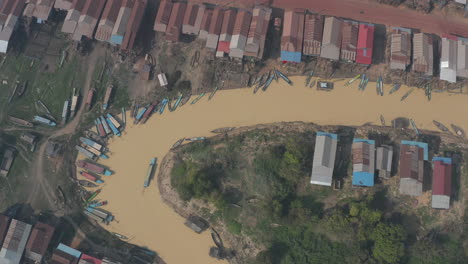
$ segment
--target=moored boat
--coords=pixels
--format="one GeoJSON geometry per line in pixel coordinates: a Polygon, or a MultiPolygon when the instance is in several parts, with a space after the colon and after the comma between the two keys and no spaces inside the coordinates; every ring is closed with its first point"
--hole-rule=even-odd
{"type": "Polygon", "coordinates": [[[193,104],[194,104],[198,102],[205,94],[204,92],[202,93],[196,98],[190,103],[193,104]]]}
{"type": "Polygon", "coordinates": [[[185,105],[188,101],[189,103],[190,97],[191,99],[191,94],[186,94],[188,95],[183,96],[182,101],[181,99],[180,106],[181,106],[185,105]]]}
{"type": "Polygon", "coordinates": [[[208,100],[211,100],[219,88],[218,84],[211,93],[208,98],[208,100]]]}
{"type": "Polygon", "coordinates": [[[310,71],[307,75],[307,77],[305,81],[305,87],[308,87],[311,80],[314,74],[314,71],[310,71]]]}
{"type": "Polygon", "coordinates": [[[420,133],[413,119],[410,119],[411,126],[412,126],[418,136],[420,133]]]}
{"type": "Polygon", "coordinates": [[[100,144],[91,139],[84,137],[80,137],[79,139],[82,143],[94,148],[100,151],[103,149],[103,146],[100,144]]]}
{"type": "Polygon", "coordinates": [[[270,85],[273,80],[274,76],[273,78],[273,74],[270,74],[270,75],[267,81],[264,86],[263,85],[262,91],[266,91],[267,89],[270,85]]]}
{"type": "Polygon", "coordinates": [[[221,128],[218,128],[211,131],[213,133],[226,133],[236,128],[234,127],[225,127],[221,128]]]}
{"type": "Polygon", "coordinates": [[[107,115],[107,119],[110,120],[113,125],[118,129],[122,126],[121,125],[109,112],[107,115]]]}
{"type": "Polygon", "coordinates": [[[396,83],[392,86],[394,87],[390,90],[389,94],[391,94],[399,90],[401,86],[401,84],[397,83],[396,83]]]}
{"type": "Polygon", "coordinates": [[[86,187],[91,188],[97,187],[97,185],[93,183],[86,180],[78,180],[78,183],[82,186],[86,187]]]}
{"type": "Polygon", "coordinates": [[[95,176],[88,172],[84,171],[80,171],[80,175],[81,175],[87,179],[93,182],[95,182],[99,184],[103,183],[103,181],[99,179],[95,176]]]}
{"type": "Polygon", "coordinates": [[[145,188],[149,186],[152,177],[153,171],[154,171],[156,166],[157,158],[152,158],[150,162],[149,166],[145,180],[144,185],[145,188]]]}
{"type": "Polygon", "coordinates": [[[178,147],[184,142],[185,138],[181,138],[172,145],[171,149],[177,148],[178,147]]]}
{"type": "Polygon", "coordinates": [[[405,94],[403,96],[400,100],[400,101],[404,101],[414,90],[414,88],[411,89],[405,94]]]}
{"type": "Polygon", "coordinates": [[[147,122],[147,121],[153,113],[155,108],[156,108],[157,103],[155,102],[153,103],[149,106],[147,110],[141,119],[141,121],[143,124],[147,122]]]}
{"type": "Polygon", "coordinates": [[[106,135],[110,134],[112,132],[105,118],[103,117],[105,116],[100,116],[99,119],[100,117],[100,121],[102,125],[106,135]]]}
{"type": "Polygon", "coordinates": [[[169,100],[167,98],[163,99],[163,100],[160,105],[159,112],[161,114],[163,114],[164,111],[166,106],[167,105],[169,100]]]}
{"type": "Polygon", "coordinates": [[[82,160],[80,160],[76,162],[76,165],[79,167],[95,173],[102,174],[106,176],[108,176],[112,175],[112,172],[104,167],[100,165],[88,162],[89,161],[82,160]]]}
{"type": "Polygon", "coordinates": [[[90,151],[82,147],[77,145],[77,146],[74,147],[79,151],[79,152],[85,156],[90,159],[94,159],[96,155],[90,151]]]}
{"type": "Polygon", "coordinates": [[[384,118],[383,115],[380,115],[380,119],[382,126],[386,126],[386,123],[384,118]]]}
{"type": "Polygon", "coordinates": [[[42,124],[54,127],[56,126],[56,123],[53,121],[49,119],[39,116],[35,115],[33,120],[42,124]]]}
{"type": "Polygon", "coordinates": [[[465,131],[460,127],[453,124],[451,124],[452,129],[455,131],[455,134],[461,137],[465,137],[465,131]]]}
{"type": "Polygon", "coordinates": [[[433,124],[440,130],[443,132],[447,132],[450,133],[450,131],[446,126],[439,122],[435,120],[433,120],[433,124]]]}
{"type": "Polygon", "coordinates": [[[184,140],[189,141],[197,141],[204,140],[207,138],[205,137],[194,137],[190,138],[187,138],[184,140]]]}
{"type": "Polygon", "coordinates": [[[111,95],[112,95],[113,89],[114,88],[113,85],[109,85],[106,91],[106,92],[103,103],[103,109],[106,110],[108,109],[106,108],[108,108],[111,95]]]}
{"type": "Polygon", "coordinates": [[[280,71],[275,69],[276,73],[285,81],[290,85],[293,85],[292,81],[285,75],[281,72],[280,71]]]}
{"type": "Polygon", "coordinates": [[[113,232],[112,234],[117,237],[123,240],[128,240],[128,237],[125,236],[120,234],[116,233],[113,232]]]}
{"type": "Polygon", "coordinates": [[[170,112],[172,112],[176,110],[179,105],[181,100],[183,96],[184,95],[179,95],[179,96],[176,100],[173,106],[169,105],[168,106],[170,112]]]}

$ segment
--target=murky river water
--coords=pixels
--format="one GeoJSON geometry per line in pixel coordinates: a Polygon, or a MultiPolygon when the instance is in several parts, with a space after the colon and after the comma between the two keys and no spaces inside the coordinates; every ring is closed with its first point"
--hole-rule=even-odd
{"type": "MultiPolygon", "coordinates": [[[[110,159],[100,161],[117,173],[107,179],[99,199],[108,200],[109,204],[105,208],[114,214],[117,221],[104,228],[123,234],[131,238],[131,242],[156,250],[168,264],[198,264],[221,263],[208,256],[209,247],[214,245],[208,231],[198,236],[183,224],[184,220],[162,202],[155,181],[144,191],[143,184],[150,159],[156,157],[161,160],[175,141],[183,137],[210,136],[210,131],[216,128],[228,126],[246,126],[258,124],[285,121],[304,121],[327,125],[359,125],[369,122],[380,125],[380,113],[388,122],[397,117],[413,118],[419,128],[437,130],[431,120],[437,120],[448,126],[453,122],[468,132],[468,96],[445,93],[433,93],[432,101],[428,102],[422,90],[415,90],[403,103],[399,100],[410,88],[402,86],[398,92],[381,97],[376,95],[375,83],[370,83],[364,92],[358,91],[358,81],[346,88],[343,82],[335,84],[335,89],[330,92],[319,91],[304,87],[304,77],[291,78],[297,84],[291,87],[283,82],[273,83],[267,92],[252,93],[252,89],[244,89],[220,91],[209,102],[207,96],[194,105],[187,104],[173,113],[167,111],[162,115],[156,114],[144,125],[129,124],[134,121],[127,117],[128,124],[123,136],[110,141],[110,159]]],[[[386,84],[385,89],[386,95],[391,87],[386,84]]]]}

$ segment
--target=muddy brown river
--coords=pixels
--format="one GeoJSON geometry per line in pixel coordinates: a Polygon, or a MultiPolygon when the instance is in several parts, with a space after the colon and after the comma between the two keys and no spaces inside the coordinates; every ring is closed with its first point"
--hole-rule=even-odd
{"type": "Polygon", "coordinates": [[[410,88],[403,86],[395,93],[389,96],[390,85],[385,85],[385,96],[376,96],[375,83],[369,83],[365,92],[358,91],[359,80],[348,87],[344,86],[345,81],[335,83],[335,89],[330,92],[321,91],[304,87],[304,77],[293,77],[293,82],[297,84],[291,87],[282,81],[272,83],[271,87],[265,92],[252,93],[252,89],[243,89],[220,91],[209,102],[207,95],[195,105],[188,103],[174,112],[166,112],[162,115],[156,114],[144,125],[133,125],[131,119],[127,117],[128,125],[121,138],[111,139],[109,145],[111,159],[99,161],[115,171],[114,175],[106,178],[102,192],[98,198],[109,202],[105,209],[111,211],[117,219],[105,229],[130,237],[130,242],[155,250],[168,264],[193,264],[226,263],[212,259],[208,255],[209,248],[214,245],[208,231],[200,235],[195,233],[184,225],[184,219],[177,214],[162,202],[157,186],[157,182],[153,180],[148,188],[144,189],[143,185],[150,159],[156,157],[161,161],[174,142],[183,137],[210,136],[213,129],[230,126],[247,126],[264,123],[287,121],[299,121],[312,122],[325,125],[361,125],[368,122],[379,124],[381,113],[389,124],[391,120],[397,117],[405,117],[412,118],[420,129],[437,130],[431,120],[437,120],[449,127],[452,122],[468,132],[468,96],[448,93],[433,93],[430,103],[426,98],[423,90],[415,90],[403,103],[399,100],[410,88]]]}

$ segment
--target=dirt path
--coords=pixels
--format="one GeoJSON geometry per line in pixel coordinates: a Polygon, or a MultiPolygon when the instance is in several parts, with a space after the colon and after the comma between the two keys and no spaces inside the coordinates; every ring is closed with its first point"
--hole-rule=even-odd
{"type": "MultiPolygon", "coordinates": [[[[43,141],[38,150],[36,159],[34,163],[31,167],[31,171],[33,188],[30,193],[28,198],[27,203],[34,205],[37,199],[40,190],[44,195],[51,209],[56,209],[55,204],[56,199],[54,190],[47,181],[44,172],[44,163],[45,151],[49,140],[66,135],[71,135],[77,129],[85,108],[85,104],[82,103],[74,119],[64,127],[56,131],[43,141]]],[[[97,59],[105,53],[104,47],[100,46],[96,46],[90,55],[88,56],[86,65],[90,65],[87,70],[86,77],[83,89],[83,95],[87,94],[91,86],[92,78],[97,61],[97,59]]]]}
{"type": "Polygon", "coordinates": [[[451,34],[464,36],[468,37],[468,20],[461,17],[450,16],[435,10],[429,14],[427,14],[406,8],[400,8],[377,3],[369,0],[238,0],[234,1],[230,0],[192,0],[192,2],[208,2],[220,5],[246,7],[250,8],[257,3],[263,3],[267,4],[271,3],[273,7],[285,9],[300,8],[304,8],[327,15],[331,15],[339,17],[348,18],[360,21],[388,25],[419,29],[423,32],[441,35],[446,34],[451,34]]]}

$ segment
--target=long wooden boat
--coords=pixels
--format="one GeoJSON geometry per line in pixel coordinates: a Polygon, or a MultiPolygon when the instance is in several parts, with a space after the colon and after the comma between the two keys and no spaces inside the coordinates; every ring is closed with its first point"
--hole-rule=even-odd
{"type": "Polygon", "coordinates": [[[453,124],[451,124],[451,128],[455,131],[455,134],[461,137],[465,137],[466,135],[464,130],[460,127],[453,124]]]}
{"type": "Polygon", "coordinates": [[[451,133],[450,132],[450,131],[446,126],[439,122],[435,120],[433,120],[433,124],[440,130],[443,132],[451,133]]]}
{"type": "Polygon", "coordinates": [[[284,74],[281,72],[277,70],[275,70],[278,75],[285,81],[290,85],[292,86],[293,84],[291,80],[284,74]]]}
{"type": "Polygon", "coordinates": [[[13,123],[20,126],[29,127],[33,127],[33,125],[32,123],[27,121],[10,115],[9,117],[8,115],[8,120],[13,123]]]}
{"type": "Polygon", "coordinates": [[[216,86],[215,88],[211,93],[208,98],[208,100],[211,100],[219,88],[219,86],[216,86]]]}
{"type": "Polygon", "coordinates": [[[397,83],[396,82],[393,86],[393,87],[389,92],[389,94],[391,94],[399,90],[401,86],[401,84],[397,83]]]}
{"type": "Polygon", "coordinates": [[[171,149],[174,149],[178,147],[184,142],[185,138],[181,138],[172,145],[171,149]]]}
{"type": "Polygon", "coordinates": [[[400,100],[400,101],[404,101],[414,90],[416,88],[413,88],[411,89],[405,94],[403,96],[400,100]]]}
{"type": "Polygon", "coordinates": [[[82,186],[86,187],[91,188],[97,187],[97,185],[93,183],[86,180],[78,180],[78,183],[82,186]]]}
{"type": "Polygon", "coordinates": [[[384,118],[383,115],[380,115],[380,119],[382,126],[386,126],[386,123],[384,118]]]}
{"type": "Polygon", "coordinates": [[[205,93],[204,92],[202,93],[196,98],[191,102],[192,105],[196,103],[204,96],[205,96],[205,93]]]}
{"type": "Polygon", "coordinates": [[[225,127],[221,128],[218,128],[211,131],[213,133],[226,133],[236,128],[234,127],[225,127]]]}

